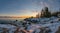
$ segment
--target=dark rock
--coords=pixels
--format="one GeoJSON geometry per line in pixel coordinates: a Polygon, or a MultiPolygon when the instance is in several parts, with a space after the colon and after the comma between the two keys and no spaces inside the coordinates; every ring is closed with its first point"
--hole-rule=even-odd
{"type": "Polygon", "coordinates": [[[60,33],[60,26],[57,31],[54,33],[60,33]]]}
{"type": "Polygon", "coordinates": [[[59,20],[60,22],[60,19],[59,20]]]}
{"type": "Polygon", "coordinates": [[[49,22],[52,23],[53,23],[53,21],[49,22]]]}

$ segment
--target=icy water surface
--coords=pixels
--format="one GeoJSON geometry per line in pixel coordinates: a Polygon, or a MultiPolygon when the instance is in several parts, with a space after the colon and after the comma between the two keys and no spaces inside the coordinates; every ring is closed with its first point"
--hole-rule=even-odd
{"type": "Polygon", "coordinates": [[[25,18],[0,18],[0,23],[2,23],[13,22],[17,20],[20,21],[21,21],[25,18]]]}

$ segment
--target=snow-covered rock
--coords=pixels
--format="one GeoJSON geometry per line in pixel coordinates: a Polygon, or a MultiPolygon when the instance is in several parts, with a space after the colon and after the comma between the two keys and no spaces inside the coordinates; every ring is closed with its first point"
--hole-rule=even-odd
{"type": "MultiPolygon", "coordinates": [[[[9,30],[9,33],[14,33],[15,31],[19,31],[22,30],[22,31],[27,33],[30,32],[30,33],[54,33],[59,30],[58,29],[60,25],[60,21],[59,21],[59,18],[56,17],[50,17],[50,18],[30,18],[28,21],[22,21],[22,22],[21,21],[20,22],[15,22],[15,23],[13,22],[15,24],[19,26],[14,26],[9,24],[0,24],[0,32],[3,32],[3,28],[7,28],[9,30]],[[32,22],[37,22],[34,24],[34,23],[32,23],[32,22]],[[19,29],[16,28],[19,27],[19,29]],[[33,21],[31,22],[31,21],[33,21]]],[[[21,32],[18,32],[21,33],[21,32]]]]}
{"type": "Polygon", "coordinates": [[[16,30],[16,26],[11,25],[7,24],[0,24],[0,32],[4,32],[2,31],[7,30],[11,33],[14,33],[12,32],[16,30]]]}

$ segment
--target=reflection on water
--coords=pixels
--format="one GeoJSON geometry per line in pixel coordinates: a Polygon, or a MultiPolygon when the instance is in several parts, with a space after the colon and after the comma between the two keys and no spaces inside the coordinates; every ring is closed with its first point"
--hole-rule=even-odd
{"type": "Polygon", "coordinates": [[[12,22],[17,20],[20,21],[21,21],[25,18],[0,18],[0,23],[5,23],[12,22]]]}
{"type": "Polygon", "coordinates": [[[26,18],[24,18],[0,18],[0,20],[22,20],[26,18]]]}

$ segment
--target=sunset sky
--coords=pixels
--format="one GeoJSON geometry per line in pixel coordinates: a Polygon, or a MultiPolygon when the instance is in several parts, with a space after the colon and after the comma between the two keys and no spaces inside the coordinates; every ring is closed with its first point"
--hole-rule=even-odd
{"type": "Polygon", "coordinates": [[[41,9],[45,7],[46,6],[50,8],[48,9],[52,11],[50,12],[58,11],[60,7],[60,0],[0,0],[0,16],[35,16],[39,11],[40,13],[41,9]]]}

